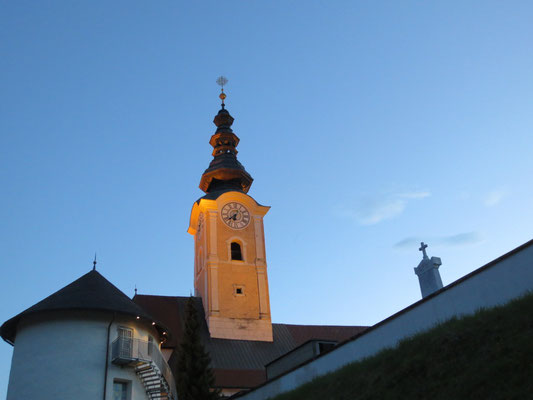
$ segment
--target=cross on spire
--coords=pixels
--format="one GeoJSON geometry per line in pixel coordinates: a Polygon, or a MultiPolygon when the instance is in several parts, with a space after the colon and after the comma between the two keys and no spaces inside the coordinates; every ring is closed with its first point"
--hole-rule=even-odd
{"type": "Polygon", "coordinates": [[[421,246],[418,250],[423,252],[423,259],[427,259],[428,257],[426,252],[426,248],[429,246],[423,242],[421,242],[421,246]]]}
{"type": "Polygon", "coordinates": [[[219,86],[221,86],[221,93],[218,97],[222,100],[221,105],[222,109],[226,108],[225,107],[225,105],[224,101],[226,97],[226,95],[224,92],[224,87],[227,83],[228,81],[226,77],[222,76],[220,76],[216,81],[219,86]]]}

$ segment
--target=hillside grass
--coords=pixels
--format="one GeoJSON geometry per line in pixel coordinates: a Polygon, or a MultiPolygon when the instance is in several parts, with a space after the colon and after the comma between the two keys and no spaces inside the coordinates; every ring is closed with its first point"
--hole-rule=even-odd
{"type": "Polygon", "coordinates": [[[448,321],[428,331],[402,341],[397,348],[384,350],[376,355],[344,367],[339,370],[316,379],[295,390],[275,397],[274,400],[376,400],[421,399],[436,400],[475,399],[492,400],[533,399],[533,294],[529,294],[504,306],[480,311],[473,315],[448,321]]]}

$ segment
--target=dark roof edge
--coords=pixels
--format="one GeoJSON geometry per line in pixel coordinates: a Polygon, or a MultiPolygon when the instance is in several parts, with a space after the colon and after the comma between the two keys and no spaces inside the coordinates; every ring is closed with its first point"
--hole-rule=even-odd
{"type": "Polygon", "coordinates": [[[341,342],[335,340],[329,339],[323,339],[317,338],[319,339],[309,339],[300,345],[296,347],[276,358],[266,364],[265,363],[265,368],[270,365],[290,354],[301,348],[311,342],[325,342],[334,343],[336,344],[341,342]]]}
{"type": "MultiPolygon", "coordinates": [[[[50,313],[70,311],[94,311],[107,313],[111,314],[116,313],[120,313],[110,309],[84,308],[74,308],[67,307],[63,308],[59,308],[46,310],[38,310],[26,312],[25,311],[20,313],[6,321],[0,326],[0,335],[4,341],[13,346],[14,346],[14,342],[8,339],[11,337],[16,337],[10,332],[14,330],[16,332],[17,327],[21,319],[26,317],[44,313],[50,313]]],[[[121,314],[132,315],[126,313],[120,312],[121,314]]]]}
{"type": "MultiPolygon", "coordinates": [[[[217,385],[216,382],[213,386],[214,388],[223,389],[227,388],[232,389],[239,389],[241,390],[232,396],[235,396],[242,392],[243,392],[247,393],[251,391],[256,387],[250,387],[248,388],[241,385],[233,385],[229,384],[217,385]]],[[[253,371],[262,371],[260,370],[250,370],[253,371]]],[[[226,399],[227,397],[223,397],[223,399],[226,399]]],[[[233,397],[228,397],[230,398],[232,398],[233,397]]],[[[255,386],[258,387],[260,386],[255,386]]]]}
{"type": "Polygon", "coordinates": [[[22,318],[43,313],[50,313],[70,311],[93,311],[111,314],[125,315],[130,316],[135,318],[139,317],[147,321],[147,326],[153,322],[155,322],[154,326],[162,337],[162,332],[167,332],[165,336],[171,336],[170,330],[162,323],[146,314],[146,310],[144,315],[138,315],[134,313],[114,310],[107,308],[78,308],[67,307],[63,308],[59,308],[46,310],[36,310],[25,313],[21,313],[6,321],[0,327],[3,328],[1,333],[2,339],[13,347],[15,343],[8,339],[9,331],[7,330],[16,329],[22,318]]]}
{"type": "Polygon", "coordinates": [[[303,324],[296,324],[276,323],[272,323],[274,324],[281,325],[289,327],[293,326],[294,327],[308,327],[329,328],[368,328],[368,326],[358,325],[321,325],[309,324],[311,325],[303,324]]]}
{"type": "Polygon", "coordinates": [[[200,296],[174,296],[160,295],[142,294],[137,294],[133,296],[132,300],[136,298],[135,297],[139,296],[140,297],[157,297],[174,298],[190,298],[190,297],[202,299],[201,298],[200,296]]]}
{"type": "Polygon", "coordinates": [[[240,190],[236,190],[231,188],[227,190],[221,190],[217,191],[209,192],[204,195],[196,200],[195,203],[199,205],[201,201],[201,200],[205,199],[206,200],[216,200],[221,196],[226,193],[233,192],[240,193],[246,195],[252,199],[256,204],[257,206],[264,207],[268,207],[261,204],[254,199],[251,195],[246,192],[240,190]]]}
{"type": "Polygon", "coordinates": [[[363,336],[412,309],[434,297],[452,288],[478,274],[492,267],[503,260],[533,245],[533,238],[527,242],[521,245],[486,264],[451,283],[439,290],[399,311],[383,320],[370,327],[363,332],[359,333],[339,344],[333,349],[327,352],[320,354],[315,357],[304,362],[279,375],[274,378],[263,383],[244,393],[238,393],[230,397],[231,399],[240,397],[252,391],[254,391],[266,385],[275,380],[279,379],[297,369],[319,358],[324,356],[332,351],[337,349],[363,336]]]}

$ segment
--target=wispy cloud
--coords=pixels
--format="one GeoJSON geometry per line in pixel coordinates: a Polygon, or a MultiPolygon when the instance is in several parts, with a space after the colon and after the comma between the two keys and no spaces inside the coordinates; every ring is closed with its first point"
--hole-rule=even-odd
{"type": "Polygon", "coordinates": [[[418,240],[421,238],[413,237],[407,237],[398,242],[394,245],[394,247],[399,248],[414,248],[415,246],[420,244],[423,240],[418,240]]]}
{"type": "Polygon", "coordinates": [[[408,237],[401,240],[393,246],[397,248],[413,248],[420,245],[422,241],[435,245],[452,246],[462,246],[475,244],[481,242],[483,238],[479,232],[474,231],[472,232],[468,232],[445,236],[427,237],[408,237]]]}
{"type": "Polygon", "coordinates": [[[490,207],[492,207],[498,205],[507,194],[507,193],[504,189],[500,189],[498,190],[494,190],[488,193],[485,198],[484,201],[485,206],[490,207]]]}
{"type": "Polygon", "coordinates": [[[465,232],[467,233],[462,233],[454,235],[442,237],[440,241],[437,240],[436,244],[442,244],[450,246],[460,246],[474,244],[480,242],[482,239],[480,232],[465,232]]]}
{"type": "Polygon", "coordinates": [[[378,198],[376,197],[371,197],[363,199],[356,203],[355,208],[344,214],[355,218],[361,225],[373,225],[385,220],[393,218],[403,213],[409,201],[412,200],[422,199],[430,196],[432,194],[428,191],[412,191],[410,192],[403,192],[378,198]]]}
{"type": "Polygon", "coordinates": [[[397,196],[401,198],[408,199],[420,199],[425,198],[430,196],[432,194],[428,191],[415,191],[413,192],[406,192],[398,194],[397,196]]]}

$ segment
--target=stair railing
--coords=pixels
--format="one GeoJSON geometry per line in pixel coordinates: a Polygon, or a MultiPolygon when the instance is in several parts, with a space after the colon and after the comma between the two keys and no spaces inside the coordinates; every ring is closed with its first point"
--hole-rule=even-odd
{"type": "Polygon", "coordinates": [[[151,342],[133,338],[128,338],[118,337],[112,344],[112,362],[118,364],[134,364],[137,362],[144,362],[153,363],[157,368],[159,372],[166,382],[174,399],[177,399],[175,381],[173,375],[158,346],[151,342]]]}

